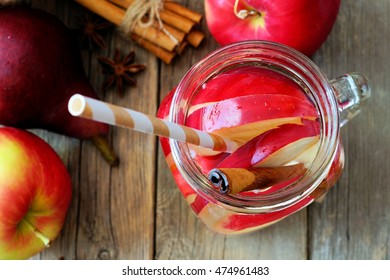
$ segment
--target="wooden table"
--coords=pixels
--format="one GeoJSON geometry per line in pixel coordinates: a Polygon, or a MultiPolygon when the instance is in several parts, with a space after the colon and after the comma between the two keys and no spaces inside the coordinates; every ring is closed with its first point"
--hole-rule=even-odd
{"type": "MultiPolygon", "coordinates": [[[[346,154],[346,165],[342,178],[322,203],[316,203],[277,224],[263,230],[241,236],[225,236],[216,234],[207,229],[194,215],[176,187],[169,172],[156,137],[119,128],[111,128],[110,141],[121,157],[120,167],[110,168],[91,143],[43,131],[35,131],[55,148],[67,166],[73,181],[73,198],[66,222],[60,235],[50,247],[33,259],[271,259],[390,259],[390,155],[389,151],[390,135],[389,115],[390,95],[390,61],[388,53],[390,48],[390,2],[386,0],[343,0],[340,13],[331,35],[313,59],[330,78],[352,71],[361,71],[370,78],[373,89],[373,96],[362,112],[342,130],[346,154]]],[[[159,104],[169,90],[177,84],[189,67],[209,52],[217,48],[217,43],[209,36],[199,49],[190,48],[170,65],[165,65],[145,50],[114,31],[105,36],[109,43],[109,50],[82,51],[85,65],[91,82],[97,90],[101,99],[150,114],[155,114],[159,104]],[[137,87],[127,87],[124,97],[117,96],[114,88],[105,93],[99,89],[105,77],[96,59],[97,55],[112,56],[115,48],[119,48],[123,55],[135,49],[137,62],[147,63],[147,70],[136,76],[138,83],[137,87]]],[[[55,14],[71,27],[75,22],[75,14],[86,11],[72,1],[33,0],[31,4],[55,14]]],[[[203,13],[203,1],[183,1],[178,1],[190,8],[203,13]]],[[[203,31],[208,31],[203,20],[203,31]]]]}

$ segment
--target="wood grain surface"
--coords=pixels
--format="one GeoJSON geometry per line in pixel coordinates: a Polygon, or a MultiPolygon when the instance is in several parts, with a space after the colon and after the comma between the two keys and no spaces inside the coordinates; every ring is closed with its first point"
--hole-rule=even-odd
{"type": "MultiPolygon", "coordinates": [[[[110,168],[89,141],[81,141],[41,130],[33,130],[53,146],[66,164],[73,181],[73,198],[66,222],[60,235],[49,248],[32,259],[382,259],[390,259],[390,155],[389,151],[390,135],[390,59],[388,53],[390,49],[390,2],[386,0],[342,0],[341,9],[332,33],[313,59],[330,79],[349,72],[358,71],[367,75],[372,83],[373,95],[360,114],[341,130],[346,153],[346,165],[342,178],[321,203],[316,203],[276,224],[263,230],[239,236],[227,236],[216,234],[207,229],[194,215],[174,184],[156,137],[120,128],[111,128],[110,141],[120,156],[119,167],[110,168]]],[[[86,71],[100,98],[109,102],[151,114],[155,114],[160,102],[193,64],[218,46],[208,32],[204,19],[202,30],[206,32],[207,38],[198,49],[189,48],[169,66],[162,63],[152,55],[113,29],[104,35],[110,47],[106,50],[82,48],[82,52],[86,71]],[[137,87],[127,87],[123,97],[117,95],[114,88],[103,93],[101,86],[105,78],[96,59],[97,55],[112,56],[116,47],[125,55],[133,49],[136,53],[136,62],[147,64],[147,69],[136,76],[137,87]]],[[[77,26],[76,14],[84,15],[87,11],[72,1],[32,0],[32,5],[48,11],[56,15],[70,27],[77,26]]],[[[182,4],[201,13],[205,13],[203,1],[180,0],[182,4]]]]}

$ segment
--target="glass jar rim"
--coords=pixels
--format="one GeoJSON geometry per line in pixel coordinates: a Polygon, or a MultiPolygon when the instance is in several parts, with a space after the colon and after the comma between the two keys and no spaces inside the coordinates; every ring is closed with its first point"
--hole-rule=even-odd
{"type": "Polygon", "coordinates": [[[256,40],[258,41],[243,41],[222,47],[212,52],[193,65],[187,72],[176,88],[170,108],[169,120],[180,124],[184,124],[189,104],[183,96],[189,92],[192,96],[196,91],[192,91],[193,84],[199,86],[212,77],[233,66],[240,67],[249,63],[261,63],[261,65],[269,65],[281,67],[301,80],[309,87],[313,103],[315,103],[320,116],[321,130],[320,144],[316,157],[308,170],[303,177],[279,192],[255,197],[233,196],[220,193],[212,187],[207,178],[200,170],[192,160],[187,143],[170,140],[170,144],[174,161],[182,176],[199,195],[206,196],[208,200],[238,212],[249,213],[257,213],[281,210],[297,203],[308,196],[320,183],[325,177],[336,154],[337,142],[339,138],[339,122],[338,107],[332,86],[320,69],[307,57],[294,49],[278,43],[256,40]],[[276,61],[270,62],[271,58],[276,61]]]}

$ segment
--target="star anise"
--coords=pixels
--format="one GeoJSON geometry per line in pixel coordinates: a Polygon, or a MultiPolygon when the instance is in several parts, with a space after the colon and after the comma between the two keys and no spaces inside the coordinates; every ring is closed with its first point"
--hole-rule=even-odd
{"type": "Polygon", "coordinates": [[[84,17],[79,17],[81,27],[78,30],[79,40],[82,44],[87,41],[89,49],[93,49],[93,45],[97,45],[102,49],[107,49],[107,44],[104,39],[100,33],[100,31],[113,26],[113,24],[107,21],[102,20],[98,19],[90,14],[88,14],[84,17]]]}
{"type": "Polygon", "coordinates": [[[98,59],[103,68],[103,73],[109,75],[108,79],[104,82],[102,87],[104,91],[114,85],[115,85],[119,95],[123,96],[125,82],[131,86],[136,86],[136,80],[131,76],[145,69],[146,65],[143,64],[133,63],[135,58],[135,51],[130,51],[122,60],[119,49],[115,49],[114,59],[106,58],[108,57],[99,56],[98,59]]]}

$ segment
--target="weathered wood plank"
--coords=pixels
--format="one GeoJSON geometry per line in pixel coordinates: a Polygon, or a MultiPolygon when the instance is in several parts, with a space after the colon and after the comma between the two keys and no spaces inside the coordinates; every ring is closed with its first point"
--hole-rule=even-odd
{"type": "Polygon", "coordinates": [[[390,175],[388,171],[390,167],[389,152],[390,135],[388,106],[390,102],[388,91],[390,84],[388,77],[390,69],[388,56],[389,42],[390,23],[388,17],[390,6],[388,1],[363,1],[343,0],[341,10],[336,25],[329,39],[315,59],[318,63],[331,77],[353,71],[359,71],[366,74],[372,82],[373,94],[371,99],[358,116],[342,129],[342,133],[346,152],[346,166],[342,178],[335,188],[331,190],[326,199],[323,203],[310,208],[310,258],[317,259],[389,259],[389,254],[390,194],[388,187],[390,180],[390,175]]]}
{"type": "MultiPolygon", "coordinates": [[[[156,160],[156,140],[155,136],[119,128],[113,128],[113,144],[119,155],[121,161],[119,167],[112,170],[111,187],[112,196],[110,205],[112,213],[111,219],[114,229],[116,244],[118,251],[117,259],[149,259],[153,258],[154,244],[155,188],[156,160]]],[[[111,91],[106,99],[112,103],[137,110],[144,113],[154,115],[157,109],[158,67],[157,59],[130,41],[117,34],[111,41],[112,49],[118,46],[124,55],[131,50],[135,51],[135,62],[147,64],[147,69],[133,77],[137,80],[137,85],[133,87],[127,87],[124,97],[118,96],[115,91],[111,91]]]]}

